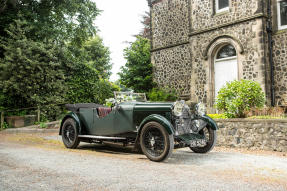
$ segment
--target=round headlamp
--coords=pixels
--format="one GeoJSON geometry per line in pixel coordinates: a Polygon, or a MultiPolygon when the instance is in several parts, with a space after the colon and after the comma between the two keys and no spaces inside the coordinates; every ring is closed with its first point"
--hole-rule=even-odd
{"type": "Polygon", "coordinates": [[[202,116],[206,114],[206,108],[204,104],[202,103],[198,103],[197,105],[196,103],[195,110],[198,115],[202,116]]]}
{"type": "Polygon", "coordinates": [[[182,115],[184,106],[185,106],[185,102],[183,101],[179,101],[175,102],[173,110],[174,115],[178,117],[182,115]]]}

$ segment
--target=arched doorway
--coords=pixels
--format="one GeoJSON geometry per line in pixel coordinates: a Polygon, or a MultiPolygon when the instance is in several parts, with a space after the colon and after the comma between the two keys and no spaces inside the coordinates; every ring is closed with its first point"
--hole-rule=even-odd
{"type": "Polygon", "coordinates": [[[238,78],[238,69],[237,58],[237,54],[236,50],[233,45],[229,44],[225,44],[224,46],[220,47],[215,55],[214,62],[214,81],[215,99],[217,96],[219,91],[226,83],[227,82],[235,80],[239,79],[238,78]]]}

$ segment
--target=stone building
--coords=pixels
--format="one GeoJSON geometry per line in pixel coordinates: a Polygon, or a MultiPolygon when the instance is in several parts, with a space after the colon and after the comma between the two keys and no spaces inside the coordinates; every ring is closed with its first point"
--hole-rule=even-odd
{"type": "Polygon", "coordinates": [[[247,79],[259,82],[266,94],[267,104],[272,105],[286,106],[287,100],[287,0],[149,0],[151,18],[152,40],[151,38],[152,54],[152,62],[154,66],[154,80],[162,86],[176,89],[182,96],[186,96],[193,101],[201,101],[207,104],[210,109],[213,107],[218,90],[228,81],[236,79],[247,79]],[[269,57],[269,52],[273,53],[269,57]]]}

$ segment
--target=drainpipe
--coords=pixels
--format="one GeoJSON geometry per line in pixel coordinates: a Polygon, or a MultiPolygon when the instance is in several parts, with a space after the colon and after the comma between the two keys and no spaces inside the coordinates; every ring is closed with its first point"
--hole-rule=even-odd
{"type": "Polygon", "coordinates": [[[270,69],[270,73],[271,91],[271,106],[274,107],[275,105],[275,88],[274,75],[274,71],[273,54],[273,48],[272,31],[272,14],[271,9],[272,3],[271,5],[271,0],[268,0],[267,11],[268,18],[267,19],[267,28],[266,28],[268,36],[268,41],[269,57],[270,69]]]}

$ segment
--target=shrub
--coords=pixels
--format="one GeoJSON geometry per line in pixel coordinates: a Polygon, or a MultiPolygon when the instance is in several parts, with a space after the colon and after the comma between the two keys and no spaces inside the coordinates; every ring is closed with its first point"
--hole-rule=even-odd
{"type": "Polygon", "coordinates": [[[248,112],[249,112],[251,108],[260,108],[264,106],[265,100],[265,96],[259,84],[259,83],[253,81],[247,80],[239,80],[241,81],[234,80],[236,81],[229,82],[223,87],[220,90],[217,97],[216,102],[216,108],[224,112],[225,116],[229,118],[241,118],[245,117],[248,112]]]}
{"type": "Polygon", "coordinates": [[[39,125],[40,128],[47,128],[47,124],[43,122],[42,121],[39,125]]]}
{"type": "Polygon", "coordinates": [[[227,117],[223,114],[209,114],[207,115],[213,119],[226,119],[227,117]]]}
{"type": "Polygon", "coordinates": [[[170,90],[157,88],[153,88],[148,94],[148,99],[151,101],[176,101],[178,97],[178,96],[175,91],[176,90],[170,90]]]}

